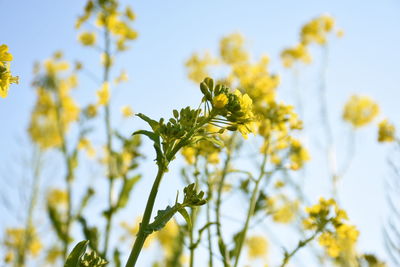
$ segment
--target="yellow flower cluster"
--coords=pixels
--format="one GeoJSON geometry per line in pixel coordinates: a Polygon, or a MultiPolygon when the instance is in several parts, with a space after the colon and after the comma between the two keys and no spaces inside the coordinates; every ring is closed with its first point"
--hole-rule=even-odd
{"type": "MultiPolygon", "coordinates": [[[[138,35],[136,31],[130,26],[131,22],[135,20],[136,16],[130,7],[128,5],[123,11],[119,10],[118,2],[114,0],[106,1],[94,1],[90,0],[86,3],[84,14],[77,19],[76,28],[79,28],[88,20],[94,15],[96,16],[96,20],[95,24],[99,27],[107,29],[111,34],[117,38],[116,46],[119,51],[127,50],[126,42],[136,39],[138,35]]],[[[95,42],[95,36],[91,33],[85,33],[79,37],[79,39],[83,45],[93,45],[95,42]]]]}
{"type": "Polygon", "coordinates": [[[14,83],[18,83],[18,77],[13,77],[10,71],[10,63],[13,59],[13,58],[12,54],[8,52],[8,46],[4,44],[3,44],[1,45],[0,46],[0,97],[5,98],[8,94],[8,92],[10,84],[14,83]]]}
{"type": "Polygon", "coordinates": [[[341,225],[337,227],[335,232],[325,232],[321,234],[318,240],[321,246],[325,248],[327,253],[330,257],[335,258],[339,257],[341,252],[348,254],[354,252],[354,245],[357,241],[359,235],[359,231],[354,226],[345,224],[341,224],[341,225]]]}
{"type": "Polygon", "coordinates": [[[379,113],[379,107],[377,103],[371,98],[366,96],[353,95],[344,106],[343,114],[342,116],[344,120],[350,123],[353,127],[358,128],[366,125],[373,121],[379,113]]]}
{"type": "MultiPolygon", "coordinates": [[[[310,63],[312,59],[308,49],[308,46],[313,43],[320,45],[324,45],[327,43],[327,39],[328,35],[335,30],[335,22],[334,18],[328,15],[322,15],[306,23],[302,28],[300,34],[300,42],[296,46],[288,48],[283,50],[281,54],[281,58],[285,67],[289,68],[293,66],[297,62],[310,63]]],[[[343,36],[343,31],[337,29],[336,32],[337,36],[339,37],[343,36]]]]}
{"type": "Polygon", "coordinates": [[[253,64],[249,62],[241,62],[240,64],[236,64],[232,66],[232,72],[228,80],[231,80],[233,84],[236,84],[238,88],[243,88],[249,95],[254,102],[255,108],[263,109],[266,103],[273,101],[275,97],[275,93],[280,81],[278,75],[271,75],[268,70],[269,58],[266,56],[262,56],[259,62],[253,64]]]}
{"type": "Polygon", "coordinates": [[[352,253],[354,249],[354,246],[357,241],[359,233],[355,226],[347,224],[348,217],[346,212],[338,207],[335,201],[332,199],[325,200],[324,198],[321,198],[318,204],[307,208],[308,217],[303,222],[305,229],[312,229],[318,232],[322,232],[318,239],[319,243],[324,247],[328,255],[334,258],[340,257],[341,253],[346,254],[352,253]],[[328,228],[332,225],[332,229],[328,228]]]}
{"type": "Polygon", "coordinates": [[[296,217],[296,215],[299,209],[299,203],[297,200],[293,201],[289,200],[285,195],[280,194],[275,197],[268,197],[266,203],[267,201],[267,213],[272,215],[272,220],[275,222],[283,224],[287,224],[292,222],[296,217]]]}
{"type": "Polygon", "coordinates": [[[40,240],[35,228],[32,228],[27,230],[23,228],[7,228],[4,239],[4,245],[8,250],[7,255],[10,261],[13,258],[15,253],[18,255],[22,253],[27,253],[34,257],[38,256],[43,246],[40,240]]]}
{"type": "Polygon", "coordinates": [[[231,65],[241,63],[247,62],[247,61],[249,57],[248,53],[245,51],[244,46],[245,41],[242,35],[238,33],[237,33],[224,37],[220,42],[220,53],[222,60],[226,63],[231,65]]]}
{"type": "Polygon", "coordinates": [[[395,126],[385,119],[386,120],[381,121],[378,126],[378,141],[381,142],[392,142],[396,140],[396,135],[395,137],[396,131],[395,126]]]}
{"type": "Polygon", "coordinates": [[[202,58],[198,53],[194,53],[186,62],[185,65],[188,70],[188,78],[196,83],[200,83],[202,81],[207,77],[210,76],[208,70],[209,66],[216,65],[218,62],[218,60],[213,58],[212,57],[209,53],[206,53],[202,58]]]}
{"type": "Polygon", "coordinates": [[[44,61],[43,68],[43,74],[37,73],[37,78],[34,83],[36,87],[37,98],[35,106],[31,115],[31,119],[28,131],[33,141],[43,148],[59,147],[63,137],[60,135],[66,133],[71,123],[78,120],[80,111],[79,107],[71,96],[70,91],[77,86],[77,76],[73,74],[64,78],[64,71],[69,69],[69,64],[56,58],[44,61]]]}
{"type": "Polygon", "coordinates": [[[322,15],[307,23],[302,27],[301,32],[301,42],[306,45],[314,42],[320,45],[326,44],[327,40],[327,35],[333,31],[335,25],[335,21],[333,17],[329,15],[322,15]]]}
{"type": "Polygon", "coordinates": [[[307,46],[301,43],[293,47],[289,48],[288,48],[282,51],[281,56],[283,63],[284,66],[288,68],[292,67],[294,63],[298,61],[300,62],[307,63],[305,64],[311,63],[312,59],[312,58],[308,50],[307,46]]]}
{"type": "Polygon", "coordinates": [[[96,34],[92,32],[83,32],[78,36],[78,40],[80,41],[82,45],[87,46],[91,46],[95,44],[96,42],[96,34]]]}
{"type": "Polygon", "coordinates": [[[266,239],[264,237],[256,235],[257,236],[252,236],[247,239],[246,243],[248,247],[248,255],[250,259],[265,258],[266,258],[268,251],[268,243],[266,239]]]}

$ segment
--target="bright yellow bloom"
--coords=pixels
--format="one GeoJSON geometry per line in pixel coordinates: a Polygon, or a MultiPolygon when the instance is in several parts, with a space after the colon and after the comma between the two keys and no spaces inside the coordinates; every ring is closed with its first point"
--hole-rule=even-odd
{"type": "Polygon", "coordinates": [[[292,48],[288,48],[284,50],[281,54],[281,58],[283,62],[283,65],[288,68],[292,67],[294,63],[298,62],[302,62],[307,64],[311,63],[312,59],[310,55],[306,45],[299,43],[298,45],[292,48]]]}
{"type": "Polygon", "coordinates": [[[135,114],[134,113],[131,107],[129,106],[123,106],[121,109],[121,111],[124,117],[131,117],[135,114]]]}
{"type": "Polygon", "coordinates": [[[216,96],[213,99],[213,106],[218,109],[224,108],[228,102],[228,97],[224,94],[220,94],[216,96]]]}
{"type": "Polygon", "coordinates": [[[311,159],[311,158],[308,151],[304,147],[299,140],[292,138],[291,137],[290,151],[289,158],[291,162],[290,168],[293,170],[297,170],[303,167],[304,164],[311,159]]]}
{"type": "Polygon", "coordinates": [[[253,106],[252,103],[252,99],[247,95],[249,94],[242,94],[239,90],[235,90],[234,94],[237,96],[240,104],[240,112],[244,113],[240,120],[244,121],[244,123],[238,124],[238,130],[242,135],[246,140],[247,138],[247,134],[252,132],[253,130],[253,124],[254,116],[252,110],[253,106]]]}
{"type": "Polygon", "coordinates": [[[102,86],[97,92],[98,102],[99,105],[106,105],[109,103],[110,97],[110,87],[108,82],[104,82],[102,86]]]}
{"type": "Polygon", "coordinates": [[[322,15],[312,20],[303,26],[301,32],[301,39],[302,43],[306,45],[314,42],[320,45],[324,45],[327,41],[327,34],[331,32],[334,28],[335,24],[334,18],[328,15],[322,15]]]}
{"type": "Polygon", "coordinates": [[[246,243],[248,247],[248,255],[250,259],[263,258],[265,258],[268,252],[268,243],[266,239],[264,237],[260,236],[252,236],[248,238],[246,243]]]}
{"type": "Polygon", "coordinates": [[[187,163],[189,164],[193,164],[195,161],[196,150],[192,147],[186,146],[181,150],[181,153],[184,157],[187,163]]]}
{"type": "Polygon", "coordinates": [[[379,107],[377,103],[370,97],[364,96],[353,95],[345,105],[343,113],[343,119],[351,124],[356,128],[364,126],[368,124],[375,119],[379,112],[379,107]]]}
{"type": "Polygon", "coordinates": [[[243,63],[247,61],[249,57],[243,46],[245,41],[243,36],[239,33],[235,33],[230,35],[223,38],[220,42],[220,53],[221,57],[225,63],[233,65],[234,64],[243,63]]]}
{"type": "Polygon", "coordinates": [[[91,46],[95,44],[96,42],[96,34],[93,32],[82,32],[78,37],[78,39],[82,45],[87,46],[91,46]]]}
{"type": "Polygon", "coordinates": [[[378,142],[391,142],[395,141],[396,138],[395,133],[396,135],[396,130],[394,125],[390,123],[387,119],[385,119],[379,123],[378,138],[378,142]]]}
{"type": "Polygon", "coordinates": [[[11,72],[10,71],[10,63],[13,59],[13,58],[12,54],[8,52],[8,46],[4,44],[0,45],[0,97],[4,98],[8,95],[8,91],[10,84],[14,83],[18,84],[20,78],[12,76],[11,72]]]}

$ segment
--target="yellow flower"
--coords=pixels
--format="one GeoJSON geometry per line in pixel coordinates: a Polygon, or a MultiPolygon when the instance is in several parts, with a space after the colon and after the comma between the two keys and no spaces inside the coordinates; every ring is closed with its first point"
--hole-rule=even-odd
{"type": "Polygon", "coordinates": [[[244,38],[241,34],[237,33],[234,33],[223,38],[220,43],[220,53],[221,57],[225,63],[233,65],[234,64],[242,63],[247,61],[249,56],[243,47],[244,45],[244,38]]]}
{"type": "Polygon", "coordinates": [[[252,236],[247,239],[248,253],[249,258],[252,259],[261,258],[265,258],[267,254],[268,250],[268,243],[266,239],[264,237],[260,236],[252,236]]]}
{"type": "MultiPolygon", "coordinates": [[[[128,235],[124,234],[121,238],[122,241],[126,240],[128,236],[129,237],[136,237],[137,234],[139,230],[139,225],[142,220],[140,217],[138,217],[133,225],[129,225],[128,223],[124,222],[123,222],[120,224],[121,226],[125,231],[128,235]]],[[[154,239],[154,235],[149,235],[146,240],[143,247],[145,248],[145,249],[150,247],[154,239]]]]}
{"type": "Polygon", "coordinates": [[[220,94],[216,96],[213,99],[213,106],[218,109],[224,108],[228,102],[228,97],[224,94],[220,94]]]}
{"type": "Polygon", "coordinates": [[[300,62],[307,63],[305,64],[311,63],[311,56],[307,48],[304,44],[300,43],[298,45],[292,48],[288,48],[284,50],[281,54],[281,58],[283,62],[283,65],[288,68],[292,67],[294,63],[298,62],[302,61],[300,62]]]}
{"type": "Polygon", "coordinates": [[[375,119],[379,112],[379,106],[370,97],[364,96],[353,95],[345,105],[343,113],[343,119],[351,124],[356,128],[364,126],[368,124],[375,119]]]}
{"type": "Polygon", "coordinates": [[[121,109],[121,111],[124,117],[131,117],[135,114],[134,113],[131,107],[129,106],[123,106],[121,109]]]}
{"type": "Polygon", "coordinates": [[[130,8],[132,7],[127,6],[125,10],[125,15],[128,19],[133,21],[134,19],[135,21],[135,17],[136,17],[132,9],[130,8]]]}
{"type": "Polygon", "coordinates": [[[195,160],[196,151],[193,147],[185,146],[181,151],[181,153],[184,157],[185,159],[188,164],[193,164],[195,160]]]}
{"type": "Polygon", "coordinates": [[[48,204],[52,206],[61,205],[66,205],[68,201],[68,196],[66,191],[58,189],[53,189],[48,193],[47,198],[47,200],[48,204]]]}
{"type": "Polygon", "coordinates": [[[8,92],[10,84],[14,83],[18,84],[20,78],[12,76],[11,72],[10,71],[10,63],[13,59],[13,58],[12,54],[8,52],[8,46],[4,44],[0,45],[0,97],[5,98],[8,94],[8,92]]]}
{"type": "Polygon", "coordinates": [[[78,39],[82,45],[87,46],[91,46],[95,44],[96,42],[96,34],[92,32],[82,32],[78,37],[78,39]]]}
{"type": "Polygon", "coordinates": [[[387,119],[385,119],[379,123],[378,138],[378,142],[391,142],[395,141],[396,137],[395,134],[396,130],[394,125],[390,123],[387,119]]]}
{"type": "Polygon", "coordinates": [[[118,84],[118,83],[127,82],[129,78],[127,73],[125,72],[127,71],[122,70],[124,71],[121,71],[120,75],[115,79],[115,83],[118,84]]]}
{"type": "Polygon", "coordinates": [[[189,79],[197,83],[203,82],[204,78],[209,77],[207,68],[212,65],[214,65],[218,63],[216,59],[212,58],[209,53],[207,53],[202,57],[196,53],[195,53],[186,61],[185,65],[188,70],[188,75],[189,79]]]}
{"type": "Polygon", "coordinates": [[[15,250],[19,251],[21,253],[27,253],[35,257],[37,256],[43,247],[35,228],[31,228],[27,230],[23,228],[8,228],[5,235],[4,242],[5,247],[9,249],[10,251],[15,250]]]}
{"type": "Polygon", "coordinates": [[[167,254],[172,251],[175,240],[179,233],[179,227],[175,220],[173,219],[166,224],[164,228],[157,232],[157,237],[160,243],[166,250],[167,254]]]}
{"type": "Polygon", "coordinates": [[[101,105],[107,105],[109,103],[110,97],[110,87],[108,82],[104,82],[102,86],[97,92],[98,100],[98,104],[101,105]]]}
{"type": "Polygon", "coordinates": [[[89,139],[85,138],[81,138],[79,141],[78,145],[78,149],[83,150],[85,150],[88,156],[88,157],[92,158],[94,157],[96,152],[92,144],[89,139]]]}
{"type": "Polygon", "coordinates": [[[8,52],[8,46],[4,44],[3,44],[1,45],[0,46],[0,66],[4,66],[4,62],[7,61],[9,62],[13,60],[13,58],[12,54],[8,52]]]}

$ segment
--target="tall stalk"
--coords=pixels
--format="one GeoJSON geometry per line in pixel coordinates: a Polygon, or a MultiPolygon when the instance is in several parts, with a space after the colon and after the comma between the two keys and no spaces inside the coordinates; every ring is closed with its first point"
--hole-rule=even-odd
{"type": "Polygon", "coordinates": [[[265,168],[267,163],[268,153],[268,145],[265,151],[260,168],[260,172],[255,184],[250,201],[250,202],[246,218],[245,224],[240,234],[238,245],[236,249],[236,256],[235,260],[234,267],[238,266],[241,253],[246,237],[250,222],[251,218],[254,214],[255,209],[258,195],[259,193],[259,186],[266,173],[265,168]]]}
{"type": "MultiPolygon", "coordinates": [[[[114,186],[114,176],[112,168],[112,159],[113,155],[112,148],[112,133],[110,113],[110,106],[108,101],[104,107],[104,119],[106,134],[106,143],[108,154],[107,169],[108,167],[108,196],[109,212],[106,217],[105,235],[104,244],[103,257],[107,258],[107,254],[108,250],[110,235],[112,227],[112,221],[114,212],[113,205],[113,200],[112,198],[114,186]]],[[[109,82],[109,75],[111,55],[110,54],[110,33],[107,27],[108,24],[106,20],[106,27],[104,27],[104,48],[105,60],[103,76],[103,84],[109,82]]]]}

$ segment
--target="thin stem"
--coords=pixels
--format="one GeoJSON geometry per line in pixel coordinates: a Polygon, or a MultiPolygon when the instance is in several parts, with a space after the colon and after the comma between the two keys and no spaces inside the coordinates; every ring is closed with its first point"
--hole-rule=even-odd
{"type": "MultiPolygon", "coordinates": [[[[212,198],[212,188],[211,184],[209,180],[207,180],[207,185],[208,191],[207,195],[208,197],[206,207],[206,217],[207,223],[210,223],[211,221],[211,208],[210,201],[212,198]]],[[[209,255],[209,267],[213,267],[213,253],[212,240],[211,227],[208,227],[207,230],[208,249],[209,255]]],[[[206,178],[207,177],[209,177],[209,172],[206,164],[205,169],[206,178]]]]}
{"type": "Polygon", "coordinates": [[[32,239],[33,229],[33,218],[34,210],[36,206],[38,200],[40,185],[41,156],[41,152],[40,148],[36,147],[35,148],[33,159],[34,160],[33,165],[34,168],[33,173],[33,179],[31,195],[29,206],[23,241],[23,245],[21,253],[19,253],[17,261],[17,266],[25,266],[26,256],[26,252],[30,243],[32,239]]]}
{"type": "Polygon", "coordinates": [[[160,183],[165,172],[168,167],[161,164],[159,164],[157,174],[155,179],[149,196],[147,202],[142,221],[140,225],[138,233],[131,252],[125,267],[134,267],[136,264],[139,255],[146,239],[149,234],[146,229],[149,224],[154,205],[160,183]]]}
{"type": "MultiPolygon", "coordinates": [[[[217,230],[217,234],[220,242],[225,246],[223,239],[221,227],[221,211],[222,193],[225,180],[226,176],[227,176],[232,154],[231,149],[235,139],[236,133],[233,133],[228,142],[227,147],[227,156],[225,160],[221,176],[218,185],[217,191],[216,208],[215,212],[216,214],[217,230]]],[[[229,261],[228,263],[227,254],[226,256],[224,252],[222,255],[224,266],[225,267],[231,266],[230,265],[229,261]]]]}
{"type": "MultiPolygon", "coordinates": [[[[105,235],[103,256],[106,258],[109,244],[109,240],[112,227],[112,221],[114,212],[112,196],[114,187],[114,176],[112,168],[112,159],[113,155],[112,150],[112,132],[110,114],[110,106],[107,102],[103,110],[105,110],[104,117],[106,132],[107,143],[108,159],[108,180],[109,184],[108,191],[108,196],[109,212],[106,217],[107,222],[106,223],[105,235]]],[[[104,27],[104,42],[105,46],[104,53],[105,53],[106,61],[104,65],[103,82],[104,83],[108,82],[109,78],[110,65],[109,62],[111,56],[110,53],[110,35],[109,31],[107,27],[104,27]]]]}
{"type": "Polygon", "coordinates": [[[265,174],[265,168],[267,163],[268,153],[267,155],[268,147],[263,155],[263,159],[261,164],[259,177],[257,178],[252,194],[246,219],[245,224],[241,232],[239,241],[238,246],[236,250],[236,257],[234,267],[238,267],[240,257],[244,242],[245,241],[250,222],[251,218],[254,214],[256,204],[258,195],[259,193],[259,186],[261,181],[265,174]]]}
{"type": "Polygon", "coordinates": [[[288,264],[290,260],[299,250],[305,246],[315,238],[321,231],[322,230],[318,230],[310,237],[309,238],[299,242],[299,243],[297,246],[291,253],[285,254],[285,256],[281,265],[280,266],[280,267],[284,267],[288,264]]]}

